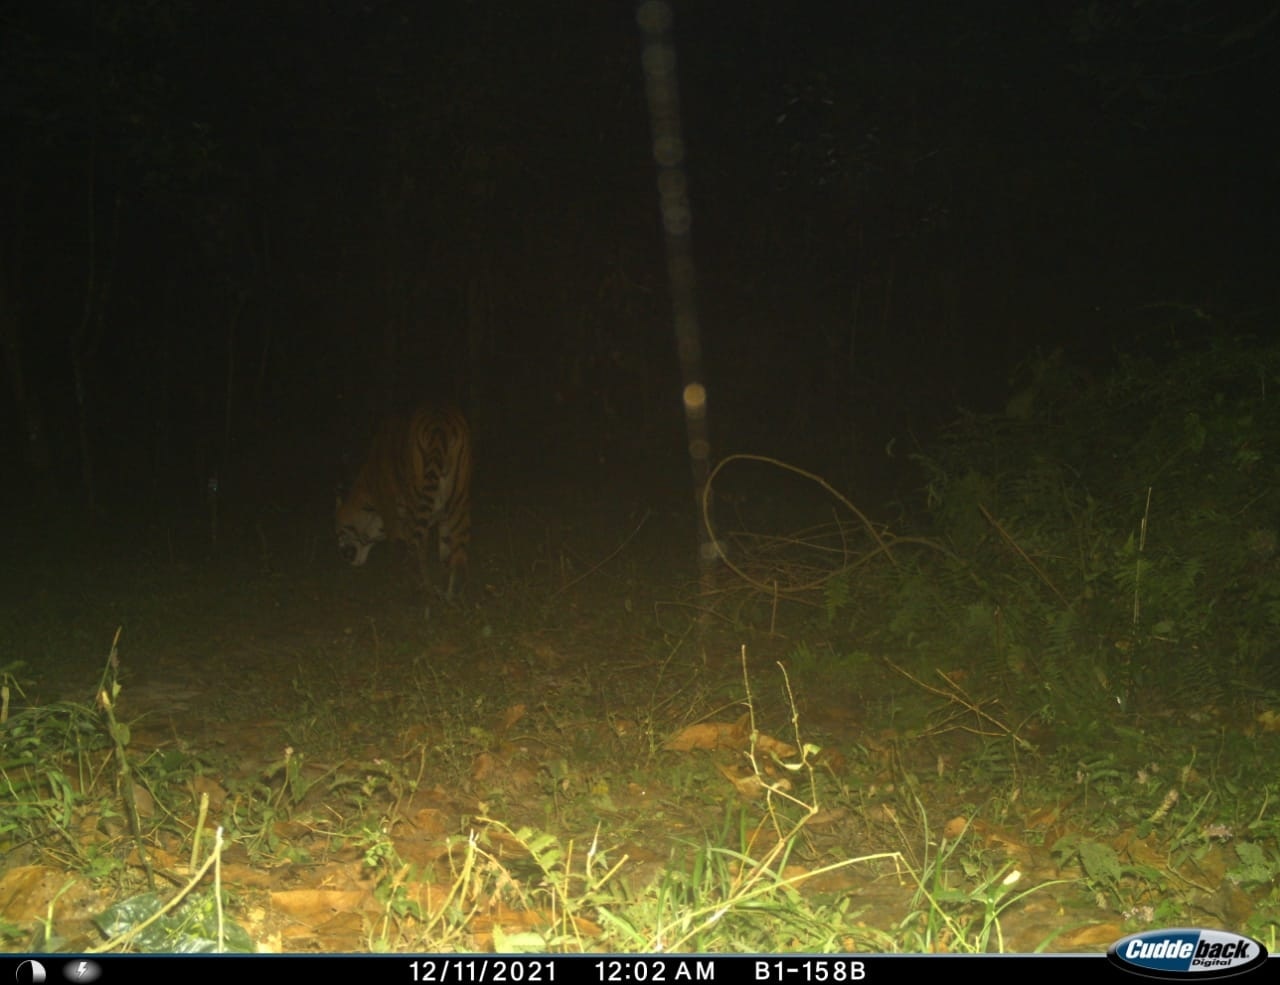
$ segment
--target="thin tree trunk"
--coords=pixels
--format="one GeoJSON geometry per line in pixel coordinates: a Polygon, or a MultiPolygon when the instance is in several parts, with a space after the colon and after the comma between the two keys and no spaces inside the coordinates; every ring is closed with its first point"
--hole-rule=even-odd
{"type": "MultiPolygon", "coordinates": [[[[259,304],[262,310],[263,328],[257,373],[254,388],[254,408],[259,420],[264,420],[265,389],[275,324],[274,301],[269,301],[265,304],[259,304]]],[[[259,221],[262,254],[259,273],[263,284],[270,284],[272,272],[272,256],[270,232],[265,215],[259,221]]]]}
{"type": "Polygon", "coordinates": [[[22,320],[16,286],[23,283],[21,266],[23,255],[29,168],[26,141],[21,146],[8,148],[12,166],[10,170],[11,214],[7,217],[10,234],[0,254],[0,362],[4,367],[9,390],[22,432],[26,467],[25,486],[37,497],[44,498],[53,492],[52,457],[41,400],[28,372],[22,337],[22,320]]]}
{"type": "Polygon", "coordinates": [[[90,379],[88,371],[105,333],[105,317],[111,291],[122,204],[121,196],[117,194],[113,208],[110,246],[108,252],[108,264],[104,273],[99,277],[99,253],[94,210],[96,179],[91,173],[89,199],[89,252],[87,263],[85,298],[81,319],[70,340],[71,363],[77,406],[77,425],[81,462],[81,474],[87,505],[91,511],[96,511],[98,505],[91,425],[93,411],[90,379]]]}
{"type": "Polygon", "coordinates": [[[237,338],[240,319],[248,298],[248,291],[242,288],[233,288],[235,296],[227,327],[227,355],[224,398],[224,415],[221,441],[214,460],[209,465],[206,480],[206,491],[210,525],[209,529],[211,546],[216,550],[218,546],[220,502],[227,471],[232,460],[232,448],[236,408],[235,393],[236,388],[237,338]]]}
{"type": "Polygon", "coordinates": [[[23,430],[24,455],[28,473],[28,485],[48,493],[50,485],[50,457],[42,410],[37,394],[29,388],[23,358],[21,331],[18,315],[8,290],[7,271],[0,271],[0,356],[5,364],[10,394],[23,430]]]}
{"type": "Polygon", "coordinates": [[[88,357],[88,343],[97,289],[96,153],[96,131],[91,137],[87,182],[86,225],[88,251],[86,261],[85,286],[80,321],[70,334],[69,347],[77,412],[77,428],[82,480],[88,508],[92,511],[96,509],[96,496],[93,465],[89,437],[85,368],[88,357]]]}
{"type": "Polygon", "coordinates": [[[229,459],[232,442],[235,407],[235,396],[237,349],[237,336],[240,317],[247,300],[247,292],[239,288],[236,294],[227,329],[227,356],[222,444],[220,458],[224,464],[229,459]]]}
{"type": "Polygon", "coordinates": [[[493,305],[491,292],[492,284],[488,282],[487,265],[479,264],[479,269],[466,279],[464,305],[467,348],[467,364],[461,390],[455,397],[469,410],[473,429],[485,433],[491,433],[495,408],[484,385],[486,378],[483,368],[492,346],[493,305]]]}

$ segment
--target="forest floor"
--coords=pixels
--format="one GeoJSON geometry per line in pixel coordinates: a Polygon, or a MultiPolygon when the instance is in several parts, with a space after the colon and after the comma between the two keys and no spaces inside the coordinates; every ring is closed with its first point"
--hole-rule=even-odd
{"type": "Polygon", "coordinates": [[[1247,833],[1230,801],[1248,762],[1275,762],[1276,734],[1213,710],[1126,716],[1105,733],[1111,742],[1013,712],[961,654],[941,668],[866,643],[874,634],[819,607],[773,597],[726,569],[699,581],[691,516],[672,508],[585,494],[478,509],[475,565],[464,603],[424,596],[398,551],[381,547],[364,570],[341,566],[321,512],[227,525],[221,544],[178,550],[197,538],[159,525],[128,541],[109,535],[31,553],[23,571],[6,570],[3,614],[9,695],[1,918],[6,950],[86,950],[124,931],[196,881],[184,920],[161,923],[121,946],[171,951],[209,936],[207,914],[224,907],[247,949],[293,952],[583,950],[1101,951],[1124,934],[1156,926],[1208,925],[1252,934],[1275,946],[1277,857],[1234,850],[1247,833]],[[193,873],[215,851],[221,868],[221,898],[193,873]],[[126,759],[141,832],[133,833],[121,762],[126,759]],[[118,680],[111,730],[97,694],[118,680]]]}

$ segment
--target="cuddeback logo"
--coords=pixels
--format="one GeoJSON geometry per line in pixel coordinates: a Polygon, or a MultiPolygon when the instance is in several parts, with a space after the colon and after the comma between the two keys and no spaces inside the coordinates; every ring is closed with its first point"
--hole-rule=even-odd
{"type": "Polygon", "coordinates": [[[1179,978],[1210,979],[1236,975],[1255,968],[1267,960],[1267,949],[1253,939],[1229,932],[1203,929],[1178,928],[1151,931],[1123,938],[1108,949],[1108,957],[1114,964],[1130,972],[1152,978],[1173,979],[1179,978]]]}

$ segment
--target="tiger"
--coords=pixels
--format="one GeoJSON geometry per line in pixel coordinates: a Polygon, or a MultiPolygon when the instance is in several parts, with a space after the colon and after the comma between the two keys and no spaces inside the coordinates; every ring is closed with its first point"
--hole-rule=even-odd
{"type": "Polygon", "coordinates": [[[439,558],[448,575],[446,599],[457,600],[466,578],[471,526],[470,497],[472,458],[470,431],[466,418],[455,406],[422,406],[408,416],[395,416],[385,421],[374,436],[369,455],[347,495],[336,498],[335,523],[340,556],[353,567],[364,566],[373,545],[386,540],[405,542],[415,553],[425,575],[429,536],[433,526],[437,532],[439,558]]]}

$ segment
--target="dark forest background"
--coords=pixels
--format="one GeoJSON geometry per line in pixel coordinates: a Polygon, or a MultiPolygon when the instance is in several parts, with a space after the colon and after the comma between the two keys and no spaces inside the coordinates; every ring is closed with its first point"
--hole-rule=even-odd
{"type": "MultiPolygon", "coordinates": [[[[1,460],[13,502],[78,504],[114,518],[140,511],[201,509],[211,477],[239,503],[328,509],[336,474],[357,465],[373,421],[393,406],[438,393],[459,399],[472,415],[483,479],[510,491],[547,475],[575,484],[622,473],[687,483],[680,394],[634,6],[629,4],[273,0],[269,3],[53,0],[0,6],[0,224],[1,460]]],[[[1261,333],[1276,320],[1280,7],[1271,1],[1169,0],[1043,4],[1021,2],[767,3],[676,3],[675,18],[710,413],[717,457],[735,449],[780,454],[840,482],[895,491],[883,448],[923,437],[961,406],[993,410],[1053,351],[1097,372],[1120,351],[1156,352],[1210,334],[1261,333]]]]}

